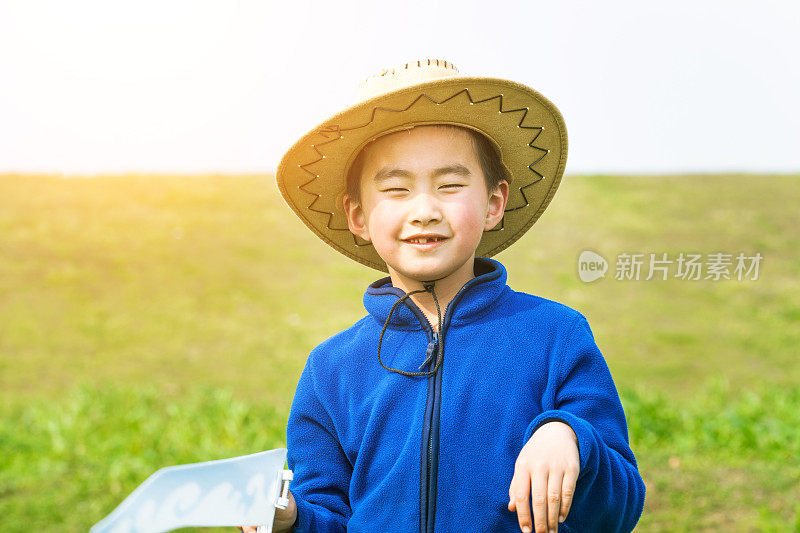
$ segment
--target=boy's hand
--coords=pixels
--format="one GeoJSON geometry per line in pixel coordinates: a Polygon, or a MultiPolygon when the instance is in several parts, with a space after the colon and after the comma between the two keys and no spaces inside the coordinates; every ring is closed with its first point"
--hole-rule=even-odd
{"type": "MultiPolygon", "coordinates": [[[[285,509],[276,508],[276,510],[273,522],[273,533],[279,533],[291,531],[297,518],[297,512],[296,503],[291,491],[288,491],[288,495],[289,503],[285,509]]],[[[244,533],[256,533],[256,526],[242,526],[238,528],[244,533]]]]}
{"type": "Polygon", "coordinates": [[[559,522],[564,522],[570,509],[580,468],[580,461],[576,435],[569,425],[558,421],[552,421],[544,424],[537,429],[521,451],[515,465],[515,470],[509,490],[509,499],[508,510],[517,511],[519,524],[523,532],[533,531],[532,522],[536,533],[553,532],[557,531],[559,522]],[[533,521],[529,505],[531,490],[533,503],[533,521]]]}

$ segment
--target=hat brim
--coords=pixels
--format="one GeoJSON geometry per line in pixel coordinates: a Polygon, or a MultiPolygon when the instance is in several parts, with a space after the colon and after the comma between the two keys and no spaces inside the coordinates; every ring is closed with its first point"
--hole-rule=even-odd
{"type": "Polygon", "coordinates": [[[369,142],[392,131],[421,124],[452,124],[472,128],[486,135],[499,148],[502,160],[511,175],[508,199],[503,219],[494,229],[485,231],[476,251],[477,257],[491,257],[514,243],[537,221],[552,199],[563,175],[567,154],[567,134],[562,115],[551,102],[532,88],[509,80],[483,77],[452,76],[420,83],[383,94],[356,104],[330,117],[299,139],[283,156],[276,172],[276,181],[281,194],[289,206],[316,235],[339,252],[365,265],[387,273],[387,266],[370,243],[350,233],[342,202],[348,170],[358,152],[369,142]]]}

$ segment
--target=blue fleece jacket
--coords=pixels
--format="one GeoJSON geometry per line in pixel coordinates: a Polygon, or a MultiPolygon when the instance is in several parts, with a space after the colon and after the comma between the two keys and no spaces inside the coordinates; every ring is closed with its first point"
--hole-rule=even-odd
{"type": "Polygon", "coordinates": [[[516,513],[508,510],[508,491],[519,452],[539,426],[554,419],[570,424],[578,439],[580,470],[571,511],[559,531],[631,531],[643,510],[645,488],[628,442],[626,420],[612,377],[584,316],[563,304],[510,289],[504,265],[493,259],[475,258],[475,277],[465,284],[445,310],[439,335],[409,297],[389,312],[404,292],[392,285],[389,276],[368,285],[363,301],[369,315],[312,349],[299,381],[287,426],[288,467],[295,473],[290,487],[297,503],[298,517],[294,532],[381,532],[520,531],[516,513]],[[438,359],[441,366],[430,376],[411,376],[389,371],[386,367],[417,373],[422,368],[432,372],[438,359]]]}

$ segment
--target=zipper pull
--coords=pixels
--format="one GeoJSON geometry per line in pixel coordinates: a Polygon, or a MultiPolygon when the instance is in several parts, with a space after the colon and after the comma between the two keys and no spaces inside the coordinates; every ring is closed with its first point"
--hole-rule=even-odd
{"type": "Polygon", "coordinates": [[[438,332],[433,332],[433,337],[427,347],[426,354],[426,359],[424,363],[419,367],[419,371],[428,364],[436,353],[436,347],[438,343],[438,332]]]}

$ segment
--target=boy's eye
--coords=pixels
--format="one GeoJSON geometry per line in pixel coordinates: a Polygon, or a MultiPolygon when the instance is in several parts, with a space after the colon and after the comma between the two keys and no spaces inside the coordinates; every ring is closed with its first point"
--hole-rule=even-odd
{"type": "MultiPolygon", "coordinates": [[[[389,188],[379,191],[385,193],[396,192],[405,192],[408,190],[405,188],[389,188]]],[[[464,184],[446,184],[439,187],[442,188],[451,188],[455,189],[464,187],[464,184]]]]}

